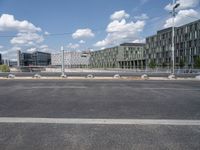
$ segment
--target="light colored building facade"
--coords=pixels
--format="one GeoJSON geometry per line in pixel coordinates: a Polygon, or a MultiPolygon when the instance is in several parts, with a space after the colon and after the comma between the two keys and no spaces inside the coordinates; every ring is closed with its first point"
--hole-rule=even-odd
{"type": "Polygon", "coordinates": [[[146,64],[145,63],[145,56],[144,58],[145,52],[145,44],[143,43],[125,43],[118,46],[101,50],[91,52],[90,63],[90,67],[93,68],[121,68],[128,69],[141,68],[145,68],[146,64]]]}
{"type": "MultiPolygon", "coordinates": [[[[188,24],[178,27],[175,28],[175,64],[176,68],[185,67],[190,68],[194,68],[195,62],[196,59],[200,57],[200,20],[194,22],[192,22],[188,24]]],[[[172,28],[169,28],[158,31],[157,34],[146,38],[146,57],[148,65],[152,60],[158,67],[170,67],[172,63],[172,28]]]]}
{"type": "MultiPolygon", "coordinates": [[[[73,51],[65,51],[64,54],[64,61],[65,67],[70,68],[80,68],[84,67],[82,68],[88,67],[89,63],[89,59],[90,55],[89,52],[85,52],[73,51]]],[[[61,66],[62,58],[62,53],[55,53],[57,54],[52,54],[51,57],[51,62],[52,66],[61,66]]]]}

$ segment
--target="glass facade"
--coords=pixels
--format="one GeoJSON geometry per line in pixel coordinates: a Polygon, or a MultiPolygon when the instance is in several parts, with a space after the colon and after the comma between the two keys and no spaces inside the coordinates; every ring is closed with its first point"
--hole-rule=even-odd
{"type": "Polygon", "coordinates": [[[18,59],[20,66],[47,66],[51,64],[51,54],[49,53],[41,52],[37,51],[32,53],[21,53],[19,50],[18,52],[18,59]]]}
{"type": "Polygon", "coordinates": [[[0,53],[0,66],[2,63],[2,55],[0,53]]]}

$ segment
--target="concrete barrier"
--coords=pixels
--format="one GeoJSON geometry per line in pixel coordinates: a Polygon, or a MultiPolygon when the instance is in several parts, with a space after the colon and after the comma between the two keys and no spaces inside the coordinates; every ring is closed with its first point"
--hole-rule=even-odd
{"type": "Polygon", "coordinates": [[[200,80],[200,75],[199,75],[195,77],[195,79],[200,80]]]}
{"type": "Polygon", "coordinates": [[[15,78],[15,75],[14,74],[10,74],[6,77],[11,79],[15,78]]]}
{"type": "Polygon", "coordinates": [[[118,74],[116,74],[112,77],[115,79],[120,79],[122,77],[118,74]]]}
{"type": "Polygon", "coordinates": [[[176,79],[176,76],[173,74],[172,74],[168,76],[168,79],[176,79]]]}
{"type": "Polygon", "coordinates": [[[148,80],[146,79],[150,79],[149,78],[147,74],[143,74],[141,77],[141,79],[148,80]]]}
{"type": "Polygon", "coordinates": [[[89,79],[93,79],[94,77],[94,75],[92,74],[88,74],[87,77],[89,79]]]}
{"type": "Polygon", "coordinates": [[[36,74],[35,73],[34,78],[41,78],[41,75],[40,74],[36,74]]]}
{"type": "Polygon", "coordinates": [[[61,75],[61,78],[67,78],[67,75],[63,74],[65,75],[61,75]]]}

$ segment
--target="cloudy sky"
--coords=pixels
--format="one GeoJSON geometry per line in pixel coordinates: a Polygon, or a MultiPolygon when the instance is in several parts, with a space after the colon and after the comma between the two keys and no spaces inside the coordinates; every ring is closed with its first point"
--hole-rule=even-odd
{"type": "MultiPolygon", "coordinates": [[[[116,45],[125,42],[144,42],[146,37],[156,33],[157,29],[158,30],[172,26],[172,20],[169,13],[172,7],[172,0],[94,0],[0,0],[0,53],[2,53],[4,58],[16,59],[16,50],[20,49],[21,51],[32,52],[37,50],[56,53],[60,51],[60,47],[63,45],[66,50],[84,50],[91,49],[96,50],[116,45]]],[[[200,17],[200,0],[177,0],[177,2],[181,4],[177,13],[175,20],[176,27],[195,20],[200,17]]]]}

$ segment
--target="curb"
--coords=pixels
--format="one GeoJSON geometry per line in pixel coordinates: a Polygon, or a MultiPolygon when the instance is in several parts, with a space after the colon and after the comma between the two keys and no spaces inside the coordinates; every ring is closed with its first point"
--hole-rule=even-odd
{"type": "Polygon", "coordinates": [[[96,77],[92,78],[82,77],[69,77],[65,78],[57,77],[43,77],[39,78],[27,77],[20,77],[10,78],[4,77],[0,77],[0,80],[141,80],[146,81],[150,80],[171,81],[200,81],[199,79],[193,78],[179,78],[173,79],[173,80],[166,77],[150,77],[147,79],[143,79],[140,77],[122,77],[118,78],[110,77],[96,77]]]}

